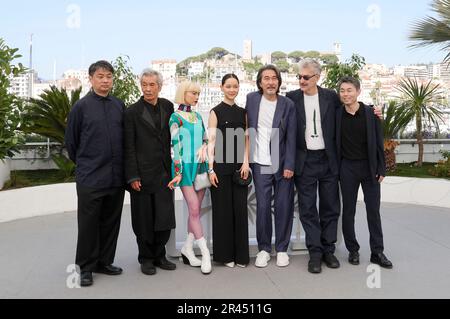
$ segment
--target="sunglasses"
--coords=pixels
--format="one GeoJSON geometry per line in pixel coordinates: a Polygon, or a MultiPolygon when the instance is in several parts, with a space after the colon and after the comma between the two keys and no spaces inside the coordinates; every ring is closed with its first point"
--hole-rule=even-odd
{"type": "Polygon", "coordinates": [[[298,80],[301,80],[302,78],[306,81],[308,81],[312,78],[316,76],[317,76],[317,74],[310,76],[297,74],[299,75],[296,76],[298,80]]]}

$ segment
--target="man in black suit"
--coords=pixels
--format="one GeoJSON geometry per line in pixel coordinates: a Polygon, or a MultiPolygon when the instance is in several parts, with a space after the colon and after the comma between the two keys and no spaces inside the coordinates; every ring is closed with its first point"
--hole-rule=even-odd
{"type": "Polygon", "coordinates": [[[109,94],[113,86],[113,67],[108,61],[98,61],[90,66],[89,73],[92,90],[74,105],[68,117],[68,122],[65,134],[65,144],[70,158],[76,165],[76,184],[78,200],[78,235],[76,257],[76,263],[80,268],[81,275],[80,282],[82,287],[92,286],[93,282],[92,271],[109,275],[118,275],[122,274],[122,269],[113,265],[120,227],[120,223],[125,192],[123,170],[123,116],[125,109],[124,103],[109,94]]]}
{"type": "Polygon", "coordinates": [[[171,230],[175,228],[175,219],[173,191],[166,186],[170,183],[171,169],[171,162],[169,120],[174,111],[173,105],[170,101],[158,97],[163,84],[162,74],[147,68],[141,75],[141,86],[143,94],[140,100],[125,112],[124,134],[125,138],[125,175],[127,183],[131,186],[130,192],[131,196],[132,225],[137,241],[139,252],[138,260],[141,265],[141,271],[147,275],[154,275],[157,267],[167,270],[176,270],[176,265],[167,260],[165,246],[170,238],[171,230]]]}
{"type": "Polygon", "coordinates": [[[301,221],[306,234],[306,243],[310,256],[308,267],[309,273],[320,273],[323,260],[329,268],[339,268],[340,264],[334,254],[337,240],[337,230],[340,213],[340,204],[338,184],[338,170],[335,135],[336,110],[342,106],[335,91],[322,88],[317,85],[321,75],[321,65],[313,59],[305,59],[300,64],[300,72],[298,76],[300,83],[300,89],[286,94],[295,103],[297,112],[297,139],[295,177],[295,184],[298,192],[300,216],[301,221]],[[317,208],[317,189],[319,193],[319,212],[317,208]]]}
{"type": "Polygon", "coordinates": [[[371,262],[386,268],[393,268],[392,264],[383,253],[384,248],[380,212],[380,185],[386,175],[382,123],[373,113],[372,108],[357,101],[361,92],[360,83],[357,79],[350,77],[344,77],[340,82],[339,86],[340,98],[345,107],[338,110],[336,116],[336,136],[338,161],[340,165],[340,181],[343,199],[343,233],[346,246],[349,251],[349,262],[354,265],[359,265],[359,252],[360,247],[356,239],[354,226],[357,200],[359,187],[362,185],[370,235],[371,262]]]}

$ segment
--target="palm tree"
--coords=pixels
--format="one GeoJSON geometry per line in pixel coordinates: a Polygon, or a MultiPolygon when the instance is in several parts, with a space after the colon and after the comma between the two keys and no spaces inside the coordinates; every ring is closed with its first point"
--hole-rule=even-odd
{"type": "Polygon", "coordinates": [[[424,146],[423,145],[423,127],[424,123],[428,123],[433,124],[437,129],[439,126],[439,120],[443,122],[442,111],[436,106],[442,99],[442,97],[439,84],[432,84],[431,80],[426,83],[419,84],[416,79],[406,78],[401,80],[401,81],[396,89],[402,94],[400,107],[399,111],[404,121],[410,122],[415,120],[416,124],[416,137],[419,150],[417,166],[421,167],[423,163],[424,146]]]}
{"type": "Polygon", "coordinates": [[[49,90],[45,90],[43,94],[40,95],[40,99],[30,98],[28,109],[25,113],[21,130],[26,133],[34,133],[48,138],[61,144],[60,153],[51,157],[66,178],[70,178],[73,174],[75,170],[75,165],[68,157],[64,155],[64,139],[68,116],[73,106],[80,98],[82,87],[72,92],[70,97],[65,89],[59,89],[52,85],[49,90]]]}
{"type": "Polygon", "coordinates": [[[431,5],[432,11],[437,14],[437,18],[429,16],[420,20],[413,24],[409,38],[412,41],[417,43],[411,45],[412,48],[434,45],[440,46],[442,51],[448,52],[443,62],[450,62],[450,0],[435,0],[431,5]]]}
{"type": "Polygon", "coordinates": [[[65,130],[67,125],[67,119],[72,107],[80,98],[81,88],[78,89],[72,92],[70,98],[69,97],[65,89],[59,89],[52,85],[49,90],[45,90],[40,96],[40,99],[31,98],[27,111],[24,116],[23,124],[21,130],[26,133],[34,133],[48,138],[63,145],[64,141],[65,130]]]}
{"type": "Polygon", "coordinates": [[[396,101],[390,101],[384,113],[383,129],[384,133],[384,151],[386,164],[386,168],[388,172],[392,172],[396,170],[396,157],[395,150],[399,143],[395,139],[402,130],[409,124],[409,120],[405,117],[399,105],[396,101]]]}

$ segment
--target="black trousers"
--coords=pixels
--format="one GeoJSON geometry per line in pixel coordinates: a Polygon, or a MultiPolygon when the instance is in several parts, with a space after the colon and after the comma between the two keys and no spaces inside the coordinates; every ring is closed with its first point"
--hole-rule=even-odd
{"type": "Polygon", "coordinates": [[[340,173],[341,186],[343,199],[343,235],[347,249],[351,252],[355,252],[359,251],[360,247],[356,238],[355,231],[355,221],[356,207],[359,188],[361,184],[363,190],[370,236],[370,246],[372,253],[376,254],[384,252],[382,227],[381,225],[380,206],[381,188],[379,182],[375,180],[374,176],[371,176],[368,160],[354,161],[343,159],[341,166],[340,173]]]}
{"type": "Polygon", "coordinates": [[[334,253],[337,240],[337,234],[338,222],[340,214],[340,207],[338,175],[331,172],[328,159],[325,151],[308,151],[308,153],[302,175],[295,175],[295,184],[298,192],[300,219],[306,235],[306,244],[311,258],[319,258],[325,253],[334,253]],[[317,209],[317,193],[319,193],[319,209],[317,209]]]}
{"type": "Polygon", "coordinates": [[[78,204],[78,237],[76,257],[76,264],[79,266],[81,271],[94,271],[98,265],[109,265],[113,263],[119,234],[121,217],[125,192],[123,188],[99,189],[88,188],[77,184],[78,204]]]}
{"type": "Polygon", "coordinates": [[[245,265],[249,264],[248,220],[247,200],[248,194],[248,187],[237,186],[232,180],[232,175],[218,175],[219,183],[217,188],[211,186],[211,192],[213,219],[213,258],[215,262],[225,263],[234,262],[245,265]]]}
{"type": "Polygon", "coordinates": [[[153,261],[162,258],[166,256],[166,251],[165,247],[171,235],[171,229],[175,228],[173,193],[167,188],[157,193],[146,193],[145,191],[139,192],[131,191],[131,213],[133,230],[135,234],[139,252],[138,259],[139,263],[142,264],[148,261],[153,261]]]}

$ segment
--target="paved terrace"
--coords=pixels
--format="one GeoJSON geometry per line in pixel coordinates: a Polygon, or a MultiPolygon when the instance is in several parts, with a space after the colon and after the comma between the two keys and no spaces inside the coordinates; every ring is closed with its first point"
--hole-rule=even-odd
{"type": "Polygon", "coordinates": [[[0,223],[0,298],[168,298],[232,299],[263,298],[277,299],[296,298],[450,298],[450,209],[443,208],[384,203],[382,207],[386,254],[394,263],[394,270],[381,270],[381,289],[369,289],[367,284],[369,260],[368,236],[364,205],[358,203],[357,228],[361,245],[361,266],[351,266],[346,260],[347,253],[342,243],[337,247],[337,255],[343,265],[337,271],[324,267],[321,275],[312,275],[307,272],[308,255],[296,254],[291,256],[291,265],[283,269],[276,267],[274,258],[267,269],[258,269],[251,265],[245,269],[230,269],[220,265],[214,265],[212,274],[208,276],[201,275],[200,269],[191,268],[174,259],[178,267],[174,273],[158,269],[157,276],[146,276],[141,273],[137,261],[137,248],[131,226],[129,206],[125,206],[115,263],[124,268],[124,274],[117,277],[109,277],[99,274],[94,275],[94,287],[79,289],[69,289],[66,285],[68,274],[66,270],[68,265],[73,263],[76,244],[76,212],[0,223]]]}

